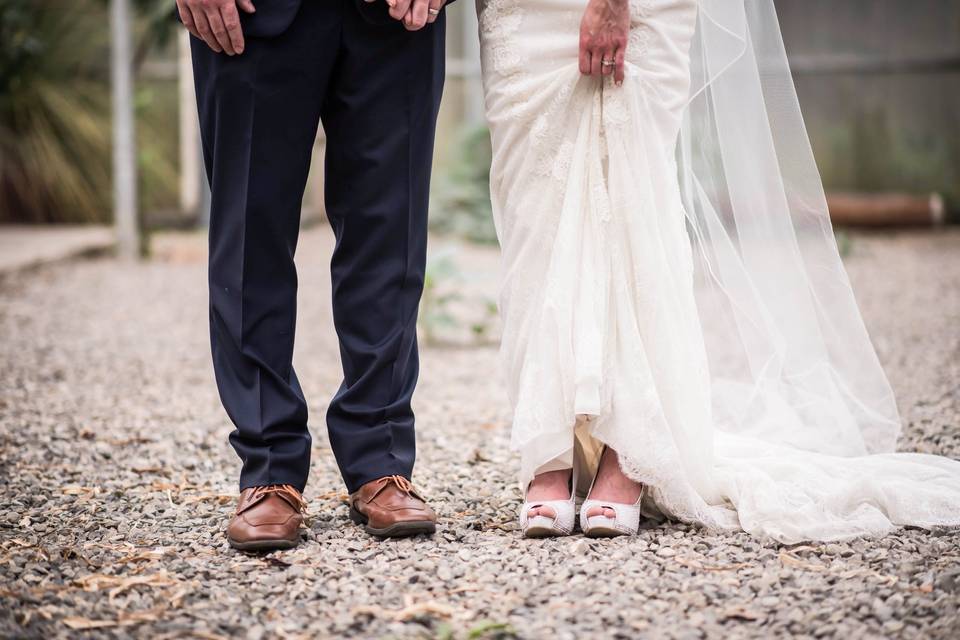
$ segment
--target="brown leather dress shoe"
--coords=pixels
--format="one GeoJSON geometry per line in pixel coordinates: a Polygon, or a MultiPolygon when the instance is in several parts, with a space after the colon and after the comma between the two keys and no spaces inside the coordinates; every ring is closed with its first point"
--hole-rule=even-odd
{"type": "Polygon", "coordinates": [[[244,489],[240,495],[236,511],[227,529],[227,537],[231,547],[245,551],[262,551],[294,548],[300,541],[299,531],[306,508],[306,503],[297,489],[290,485],[270,485],[244,489]]]}
{"type": "Polygon", "coordinates": [[[430,534],[435,533],[436,515],[407,479],[393,474],[367,483],[350,496],[350,517],[353,522],[364,525],[365,532],[378,537],[398,537],[422,534],[430,534]]]}

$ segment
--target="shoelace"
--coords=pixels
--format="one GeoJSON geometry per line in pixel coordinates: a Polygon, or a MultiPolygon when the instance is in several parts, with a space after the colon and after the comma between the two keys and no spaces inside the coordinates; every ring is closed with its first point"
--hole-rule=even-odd
{"type": "Polygon", "coordinates": [[[393,482],[399,489],[409,495],[414,495],[416,492],[411,482],[404,477],[399,475],[394,475],[385,477],[385,483],[393,482]]]}
{"type": "Polygon", "coordinates": [[[415,498],[422,501],[424,500],[423,496],[418,492],[410,481],[404,477],[399,475],[393,475],[382,478],[383,482],[377,492],[377,494],[392,483],[409,497],[415,498]]]}
{"type": "Polygon", "coordinates": [[[284,484],[272,485],[256,487],[251,499],[256,499],[262,495],[275,494],[288,499],[302,513],[306,513],[307,509],[307,502],[303,499],[301,495],[292,485],[284,484]]]}
{"type": "Polygon", "coordinates": [[[413,493],[413,485],[407,479],[402,476],[387,476],[387,482],[394,482],[392,483],[398,486],[396,487],[405,493],[413,493]]]}

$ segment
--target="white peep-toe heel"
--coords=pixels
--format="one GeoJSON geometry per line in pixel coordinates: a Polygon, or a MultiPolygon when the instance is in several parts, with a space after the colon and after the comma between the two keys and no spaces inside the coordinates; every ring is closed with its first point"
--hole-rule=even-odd
{"type": "Polygon", "coordinates": [[[642,486],[640,495],[634,504],[617,503],[603,500],[589,499],[597,476],[595,475],[586,499],[582,504],[580,510],[580,527],[585,536],[593,538],[612,537],[638,534],[641,513],[640,506],[646,486],[642,486]],[[590,510],[599,507],[614,511],[614,518],[603,515],[587,516],[590,510]]]}
{"type": "Polygon", "coordinates": [[[522,504],[519,517],[520,527],[525,538],[538,538],[567,536],[572,534],[576,520],[575,498],[576,494],[576,468],[571,471],[571,493],[570,498],[566,500],[526,501],[522,504]],[[554,511],[555,517],[540,515],[528,517],[530,510],[538,507],[548,507],[554,511]]]}

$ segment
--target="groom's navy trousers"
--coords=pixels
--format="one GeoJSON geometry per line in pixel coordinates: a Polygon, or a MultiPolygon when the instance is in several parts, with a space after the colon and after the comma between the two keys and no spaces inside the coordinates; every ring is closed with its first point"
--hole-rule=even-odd
{"type": "Polygon", "coordinates": [[[319,122],[326,133],[325,185],[326,211],[336,239],[331,265],[333,313],[345,379],[329,406],[327,420],[330,442],[349,492],[374,479],[394,474],[410,477],[415,457],[414,416],[410,404],[418,373],[416,319],[424,276],[429,181],[435,129],[444,76],[444,16],[419,32],[409,32],[387,16],[383,0],[368,5],[354,0],[261,0],[254,15],[244,16],[245,52],[235,57],[216,53],[194,37],[192,48],[205,165],[212,192],[209,269],[210,323],[213,361],[220,397],[235,427],[229,439],[243,462],[240,487],[289,483],[302,491],[307,480],[311,446],[305,399],[292,366],[296,312],[297,278],[294,262],[303,193],[319,122]]]}

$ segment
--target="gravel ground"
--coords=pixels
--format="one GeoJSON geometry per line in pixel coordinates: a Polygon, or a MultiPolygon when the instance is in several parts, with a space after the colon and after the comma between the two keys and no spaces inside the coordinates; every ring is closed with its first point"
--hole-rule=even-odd
{"type": "MultiPolygon", "coordinates": [[[[234,498],[237,461],[227,444],[228,424],[216,397],[208,355],[203,244],[196,236],[161,238],[155,260],[130,267],[106,258],[80,261],[8,277],[0,285],[0,637],[104,636],[242,638],[343,636],[475,638],[514,637],[841,637],[960,638],[960,536],[905,530],[881,540],[787,547],[738,535],[713,535],[678,524],[652,525],[635,538],[591,542],[579,536],[542,542],[519,539],[514,519],[519,500],[494,346],[447,334],[445,344],[424,349],[417,402],[420,452],[415,478],[442,518],[435,537],[379,542],[348,523],[344,491],[327,445],[322,416],[339,377],[326,271],[331,239],[325,227],[304,233],[300,253],[302,303],[296,363],[310,405],[315,445],[307,541],[296,550],[263,556],[234,553],[222,535],[234,498]]],[[[906,422],[902,448],[960,457],[960,232],[856,235],[848,264],[872,333],[899,396],[906,422]]],[[[463,278],[455,283],[466,291],[457,314],[480,313],[494,289],[495,251],[461,248],[456,254],[463,278]]]]}

